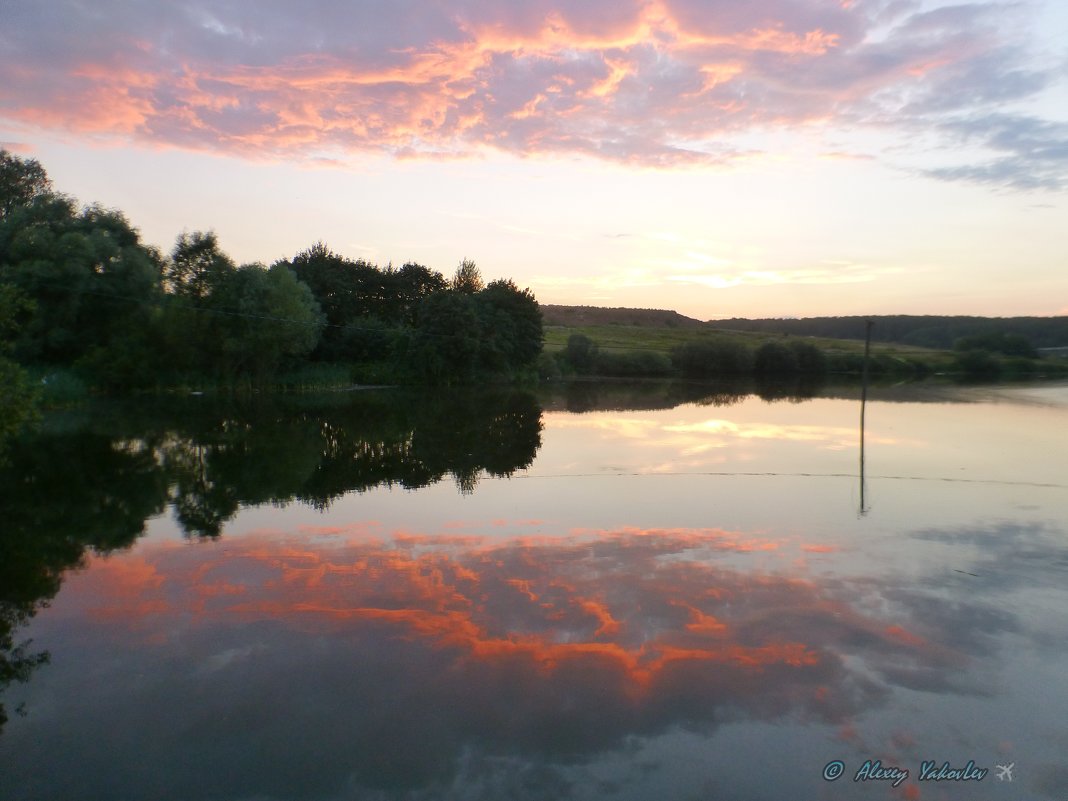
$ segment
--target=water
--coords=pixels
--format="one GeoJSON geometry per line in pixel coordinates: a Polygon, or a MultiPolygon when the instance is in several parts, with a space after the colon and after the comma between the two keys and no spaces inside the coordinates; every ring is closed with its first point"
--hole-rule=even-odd
{"type": "Polygon", "coordinates": [[[859,389],[845,386],[805,399],[784,391],[648,385],[581,385],[545,392],[363,393],[231,403],[206,399],[115,405],[50,417],[37,437],[9,446],[0,484],[6,724],[0,734],[0,797],[16,799],[540,799],[851,799],[874,798],[1061,799],[1068,797],[1068,469],[1068,387],[875,389],[867,402],[861,475],[859,389]],[[962,779],[920,779],[948,764],[962,779]]]}

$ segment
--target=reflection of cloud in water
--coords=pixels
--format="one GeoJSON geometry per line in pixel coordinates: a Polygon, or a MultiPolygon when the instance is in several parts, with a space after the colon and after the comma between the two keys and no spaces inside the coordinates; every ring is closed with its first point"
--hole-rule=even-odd
{"type": "Polygon", "coordinates": [[[644,439],[661,430],[662,426],[654,420],[622,417],[617,414],[589,413],[579,416],[567,413],[547,413],[546,417],[550,422],[552,429],[581,429],[597,431],[629,439],[644,439]]]}
{"type": "MultiPolygon", "coordinates": [[[[966,548],[973,557],[968,563],[973,579],[981,579],[982,590],[1004,592],[1026,587],[1046,586],[1063,587],[1065,577],[1068,573],[1068,545],[1065,540],[1065,530],[1047,524],[1000,521],[982,525],[963,527],[920,530],[912,535],[916,540],[944,544],[957,553],[966,548]]],[[[964,582],[968,576],[952,576],[953,582],[964,582]]]]}
{"type": "MultiPolygon", "coordinates": [[[[550,428],[555,429],[580,429],[600,432],[650,445],[678,447],[686,455],[699,454],[713,449],[726,448],[737,441],[769,440],[773,441],[809,443],[831,450],[856,449],[858,435],[856,427],[740,422],[723,419],[713,419],[665,424],[649,419],[632,419],[613,414],[592,413],[580,416],[550,416],[550,428]]],[[[909,441],[869,431],[865,437],[869,445],[923,445],[918,441],[909,441]]]]}
{"type": "Polygon", "coordinates": [[[386,536],[374,525],[330,529],[325,537],[258,534],[197,548],[143,547],[136,557],[92,559],[89,570],[70,579],[65,602],[89,610],[91,644],[145,677],[133,687],[94,687],[95,701],[73,698],[72,759],[88,771],[81,797],[90,797],[97,781],[114,781],[140,793],[136,770],[121,778],[106,773],[124,769],[102,755],[108,749],[129,748],[140,760],[173,772],[176,792],[196,796],[206,791],[194,774],[180,769],[189,759],[204,767],[203,776],[232,776],[227,792],[311,799],[353,788],[442,793],[471,771],[499,784],[498,762],[515,776],[536,774],[539,795],[550,785],[567,795],[566,780],[556,771],[679,727],[709,734],[725,720],[811,720],[843,726],[886,700],[893,684],[948,690],[969,656],[950,635],[963,616],[930,616],[930,605],[890,618],[868,607],[865,591],[890,596],[889,587],[824,586],[798,578],[738,568],[752,553],[777,549],[778,543],[740,533],[709,529],[577,531],[566,537],[522,536],[503,541],[477,537],[386,536]],[[291,767],[302,760],[320,767],[312,781],[301,785],[291,767]],[[108,738],[78,730],[78,725],[107,729],[108,738]],[[154,733],[142,743],[146,724],[154,733]]]}
{"type": "MultiPolygon", "coordinates": [[[[836,426],[793,425],[754,423],[737,423],[722,419],[711,419],[695,423],[664,426],[663,431],[671,433],[680,433],[712,439],[712,443],[704,442],[703,447],[725,447],[729,440],[769,440],[813,443],[832,450],[856,448],[858,434],[856,427],[836,426]]],[[[869,444],[894,445],[903,443],[901,439],[869,433],[865,437],[869,444]]]]}

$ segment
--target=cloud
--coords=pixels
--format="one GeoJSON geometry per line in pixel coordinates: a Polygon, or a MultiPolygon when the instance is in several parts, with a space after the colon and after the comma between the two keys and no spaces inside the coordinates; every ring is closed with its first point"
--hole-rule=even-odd
{"type": "Polygon", "coordinates": [[[983,162],[930,169],[926,174],[942,180],[964,180],[1021,190],[1042,189],[1059,190],[1068,185],[1068,122],[1053,122],[1029,116],[1010,114],[986,114],[945,123],[943,129],[960,142],[978,146],[997,155],[983,162]]]}
{"type": "Polygon", "coordinates": [[[27,143],[7,141],[0,141],[0,149],[6,150],[12,153],[28,155],[33,153],[34,149],[33,146],[27,143]]]}
{"type": "MultiPolygon", "coordinates": [[[[22,132],[48,128],[96,138],[232,153],[243,157],[311,160],[382,152],[400,158],[465,157],[492,150],[516,154],[583,155],[648,167],[727,163],[753,155],[738,137],[771,129],[874,125],[905,133],[935,129],[950,111],[978,119],[1006,102],[1028,99],[1049,85],[1053,72],[1029,63],[1028,51],[1003,22],[1012,7],[976,3],[921,11],[909,3],[776,0],[742,3],[653,0],[609,3],[571,0],[521,2],[346,2],[323,0],[302,5],[245,0],[209,5],[191,0],[162,5],[109,0],[93,3],[12,1],[0,45],[0,119],[22,132]]],[[[936,177],[1037,188],[1060,186],[1063,157],[1032,159],[1015,150],[1015,161],[929,171],[936,177]]]]}

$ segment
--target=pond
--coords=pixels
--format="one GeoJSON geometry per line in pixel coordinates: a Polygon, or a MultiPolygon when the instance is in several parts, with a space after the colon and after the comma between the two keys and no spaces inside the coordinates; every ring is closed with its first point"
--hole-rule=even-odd
{"type": "Polygon", "coordinates": [[[805,388],[582,383],[534,392],[365,392],[228,401],[206,397],[103,404],[48,416],[34,435],[8,445],[0,469],[0,687],[0,797],[15,799],[887,799],[1066,799],[1068,784],[1068,385],[968,388],[932,385],[874,387],[862,411],[859,386],[805,388]]]}

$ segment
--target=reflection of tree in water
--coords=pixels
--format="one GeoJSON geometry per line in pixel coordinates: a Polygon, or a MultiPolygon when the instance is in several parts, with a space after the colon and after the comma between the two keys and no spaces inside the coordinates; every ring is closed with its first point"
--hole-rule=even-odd
{"type": "Polygon", "coordinates": [[[208,460],[208,450],[205,446],[181,439],[166,451],[166,467],[174,482],[174,516],[185,532],[207,536],[216,536],[220,533],[223,522],[235,514],[238,508],[238,501],[232,487],[214,482],[209,475],[208,460]]]}
{"type": "MultiPolygon", "coordinates": [[[[802,376],[732,377],[702,381],[575,381],[567,383],[562,390],[563,408],[570,412],[602,411],[648,409],[666,409],[688,403],[720,407],[738,404],[754,394],[767,402],[786,400],[799,403],[818,395],[824,386],[822,377],[802,376]]],[[[555,397],[546,401],[551,405],[555,397]]]]}
{"type": "Polygon", "coordinates": [[[183,403],[147,415],[143,409],[115,415],[100,426],[149,454],[159,470],[177,521],[188,534],[215,536],[242,505],[283,504],[297,500],[323,509],[343,494],[381,486],[424,487],[451,475],[463,493],[474,489],[482,472],[504,477],[531,464],[541,441],[541,409],[532,394],[517,391],[483,392],[437,392],[433,399],[407,392],[373,393],[326,398],[183,403]]]}
{"type": "MultiPolygon", "coordinates": [[[[349,491],[365,491],[380,484],[423,487],[452,474],[461,492],[472,492],[483,470],[492,475],[507,475],[531,464],[540,445],[541,411],[532,394],[505,390],[497,393],[450,393],[429,399],[408,393],[364,394],[318,399],[232,401],[208,400],[102,407],[84,420],[54,419],[36,433],[11,442],[0,470],[0,507],[6,511],[0,531],[0,690],[15,681],[25,681],[48,654],[34,654],[15,635],[59,590],[64,572],[82,564],[87,550],[103,553],[131,545],[144,531],[145,521],[172,505],[175,518],[186,534],[216,537],[241,506],[300,501],[322,508],[349,491]]],[[[6,717],[0,705],[0,726],[6,717]]]]}
{"type": "Polygon", "coordinates": [[[540,408],[533,396],[525,393],[513,393],[506,396],[489,396],[477,393],[466,393],[453,396],[448,403],[433,407],[431,419],[414,430],[412,449],[416,459],[439,478],[448,473],[452,474],[461,493],[473,493],[483,469],[491,476],[504,477],[531,465],[541,442],[541,427],[540,408]]]}
{"type": "MultiPolygon", "coordinates": [[[[5,509],[0,534],[0,691],[13,681],[25,681],[36,666],[47,660],[47,654],[32,654],[15,632],[58,593],[64,572],[81,565],[87,548],[101,553],[128,546],[144,531],[144,520],[163,511],[167,496],[164,476],[151,449],[142,444],[116,439],[84,430],[74,434],[25,438],[11,443],[0,476],[0,508],[5,509]]],[[[7,718],[0,705],[0,726],[7,718]]]]}

